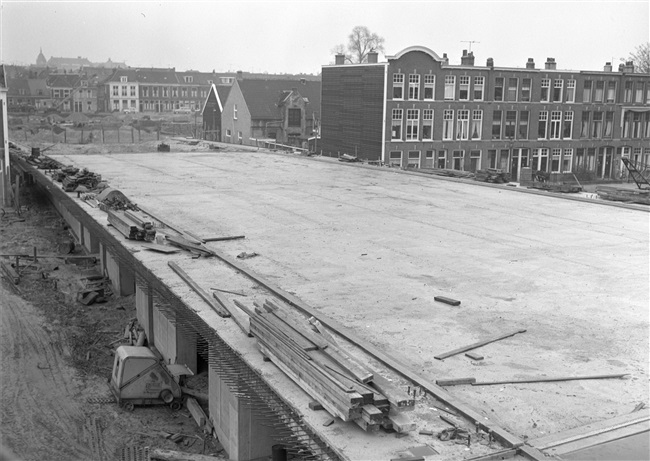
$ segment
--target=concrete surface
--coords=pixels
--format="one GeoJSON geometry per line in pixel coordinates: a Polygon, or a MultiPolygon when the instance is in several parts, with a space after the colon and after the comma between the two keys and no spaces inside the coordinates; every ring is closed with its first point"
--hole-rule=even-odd
{"type": "MultiPolygon", "coordinates": [[[[360,168],[336,162],[260,152],[171,153],[55,156],[57,160],[95,171],[140,205],[177,226],[202,236],[247,235],[245,240],[209,243],[233,257],[244,250],[260,254],[244,262],[257,272],[358,333],[430,379],[473,376],[478,381],[616,373],[631,373],[627,379],[475,387],[462,385],[447,389],[517,436],[535,438],[630,412],[638,402],[648,400],[649,213],[640,211],[573,201],[406,174],[380,168],[360,168]],[[486,359],[475,363],[462,354],[439,362],[433,355],[519,328],[527,328],[527,332],[478,349],[486,359]],[[463,301],[455,307],[433,301],[438,294],[463,301]]],[[[229,275],[223,265],[213,260],[192,260],[185,256],[182,267],[204,287],[251,290],[251,281],[229,275]]],[[[334,425],[326,435],[353,458],[372,444],[394,452],[401,443],[392,438],[384,442],[334,425]]],[[[171,281],[175,279],[166,267],[169,256],[145,254],[171,281]]],[[[415,412],[421,427],[438,418],[423,403],[415,412]]],[[[174,291],[187,292],[177,280],[174,291]]]]}

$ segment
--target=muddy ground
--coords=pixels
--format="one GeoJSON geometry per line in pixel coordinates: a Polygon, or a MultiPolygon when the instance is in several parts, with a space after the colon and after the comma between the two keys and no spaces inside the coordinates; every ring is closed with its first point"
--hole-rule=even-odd
{"type": "MultiPolygon", "coordinates": [[[[139,407],[130,413],[115,403],[89,403],[88,399],[103,398],[110,395],[107,382],[113,363],[113,351],[121,342],[125,326],[136,316],[133,296],[120,298],[106,292],[106,302],[85,306],[77,300],[77,292],[83,288],[84,276],[99,269],[99,264],[79,265],[66,263],[64,258],[40,258],[36,264],[21,258],[19,285],[13,285],[3,275],[0,285],[0,349],[1,353],[0,446],[10,454],[22,460],[103,461],[133,459],[135,450],[150,447],[227,457],[219,441],[202,433],[185,407],[175,412],[165,406],[139,407]],[[179,433],[185,436],[177,444],[165,436],[179,433]]],[[[61,255],[60,250],[68,251],[73,240],[63,221],[44,196],[35,187],[22,187],[20,215],[13,209],[3,209],[0,219],[0,254],[32,254],[35,246],[39,255],[61,255]]],[[[204,374],[188,380],[187,386],[202,389],[208,381],[204,374]]],[[[0,257],[2,262],[15,264],[15,258],[0,257]]],[[[73,254],[83,254],[78,244],[73,254]]]]}

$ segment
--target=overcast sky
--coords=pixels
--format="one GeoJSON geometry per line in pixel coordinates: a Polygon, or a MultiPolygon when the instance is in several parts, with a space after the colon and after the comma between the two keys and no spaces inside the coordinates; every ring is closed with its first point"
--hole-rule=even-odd
{"type": "Polygon", "coordinates": [[[600,70],[606,61],[613,61],[614,67],[637,46],[650,40],[650,9],[648,0],[622,1],[407,1],[246,1],[174,2],[166,1],[144,2],[74,2],[52,1],[46,2],[1,0],[0,60],[5,63],[34,64],[41,46],[45,57],[87,57],[91,62],[122,61],[133,67],[175,67],[179,70],[268,72],[273,73],[319,73],[322,66],[333,62],[332,47],[344,42],[354,26],[363,25],[385,38],[385,53],[392,56],[410,45],[426,46],[440,55],[447,52],[451,64],[460,64],[460,56],[470,41],[478,65],[484,65],[487,57],[493,57],[496,66],[524,67],[527,58],[533,57],[539,68],[549,56],[556,59],[558,69],[600,70]]]}

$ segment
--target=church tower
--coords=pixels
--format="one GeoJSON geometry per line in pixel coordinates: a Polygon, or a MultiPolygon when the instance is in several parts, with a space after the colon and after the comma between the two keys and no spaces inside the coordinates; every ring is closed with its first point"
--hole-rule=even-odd
{"type": "Polygon", "coordinates": [[[39,67],[46,67],[47,65],[47,61],[45,57],[42,52],[42,48],[41,48],[36,60],[36,66],[39,67]]]}

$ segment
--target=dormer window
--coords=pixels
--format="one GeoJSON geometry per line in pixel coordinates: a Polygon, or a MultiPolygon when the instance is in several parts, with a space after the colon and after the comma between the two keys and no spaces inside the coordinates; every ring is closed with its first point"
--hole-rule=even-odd
{"type": "Polygon", "coordinates": [[[184,82],[187,83],[192,83],[193,81],[193,76],[185,76],[184,78],[184,82]]]}
{"type": "Polygon", "coordinates": [[[127,76],[121,76],[120,78],[120,82],[124,83],[127,82],[127,76]]]}

